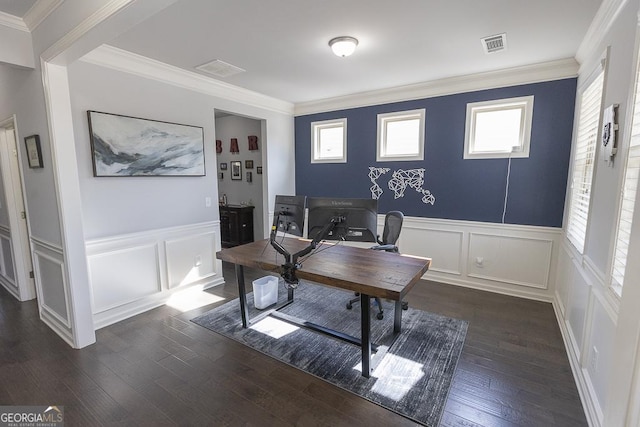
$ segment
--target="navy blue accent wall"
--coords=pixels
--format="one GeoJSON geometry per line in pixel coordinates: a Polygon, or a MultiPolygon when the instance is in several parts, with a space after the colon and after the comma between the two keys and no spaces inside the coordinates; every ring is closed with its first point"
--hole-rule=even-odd
{"type": "Polygon", "coordinates": [[[410,216],[500,223],[502,219],[508,163],[508,159],[463,159],[466,109],[466,103],[534,95],[534,105],[530,152],[530,158],[512,158],[505,223],[542,226],[561,227],[571,147],[576,86],[576,78],[480,91],[295,117],[296,194],[315,197],[371,197],[369,173],[369,166],[391,168],[390,172],[377,179],[384,192],[379,199],[379,213],[397,209],[410,216]],[[376,162],[377,114],[414,109],[426,108],[425,161],[395,162],[376,162]],[[311,122],[347,117],[347,163],[335,164],[311,164],[311,122]],[[436,198],[434,205],[422,203],[422,194],[408,187],[403,197],[396,199],[387,185],[394,170],[425,168],[423,188],[430,191],[436,198]]]}

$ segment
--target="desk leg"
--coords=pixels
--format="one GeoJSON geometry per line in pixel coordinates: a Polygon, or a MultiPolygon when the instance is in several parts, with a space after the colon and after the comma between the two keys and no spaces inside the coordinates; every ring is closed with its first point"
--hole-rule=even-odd
{"type": "Polygon", "coordinates": [[[360,293],[361,301],[361,338],[362,360],[362,376],[369,378],[371,374],[371,350],[370,327],[370,296],[360,293]]]}
{"type": "Polygon", "coordinates": [[[248,326],[249,315],[248,310],[246,292],[243,266],[238,264],[235,265],[235,270],[238,287],[240,306],[241,313],[242,319],[242,324],[243,328],[247,328],[248,326]]]}
{"type": "Polygon", "coordinates": [[[402,300],[397,300],[399,301],[395,301],[394,314],[394,334],[397,334],[401,332],[402,308],[402,300]]]}

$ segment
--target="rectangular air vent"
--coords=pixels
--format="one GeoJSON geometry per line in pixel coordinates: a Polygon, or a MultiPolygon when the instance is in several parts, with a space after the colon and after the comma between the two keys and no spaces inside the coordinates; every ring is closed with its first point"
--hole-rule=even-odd
{"type": "Polygon", "coordinates": [[[506,33],[501,33],[503,34],[494,35],[486,37],[481,39],[482,46],[486,53],[491,53],[499,51],[506,49],[506,33]]]}
{"type": "Polygon", "coordinates": [[[197,70],[222,78],[228,77],[240,73],[247,71],[243,69],[220,60],[213,60],[213,61],[206,63],[196,67],[197,70]]]}

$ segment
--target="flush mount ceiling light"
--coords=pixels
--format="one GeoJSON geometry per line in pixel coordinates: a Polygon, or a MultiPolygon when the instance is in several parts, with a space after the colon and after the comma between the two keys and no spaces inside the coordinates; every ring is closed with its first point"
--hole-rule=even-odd
{"type": "Polygon", "coordinates": [[[354,53],[355,49],[358,44],[358,40],[356,38],[347,36],[343,36],[334,38],[329,41],[329,45],[336,56],[345,57],[349,56],[354,53]]]}

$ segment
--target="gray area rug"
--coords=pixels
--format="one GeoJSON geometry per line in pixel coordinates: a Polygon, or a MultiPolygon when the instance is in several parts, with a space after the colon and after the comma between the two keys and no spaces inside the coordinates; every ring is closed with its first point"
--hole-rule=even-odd
{"type": "MultiPolygon", "coordinates": [[[[410,308],[403,312],[402,333],[388,350],[370,378],[361,377],[361,353],[358,347],[309,330],[299,328],[270,316],[246,329],[242,329],[239,302],[235,299],[193,319],[194,323],[238,341],[252,348],[327,381],[419,423],[429,426],[437,426],[444,408],[450,386],[467,331],[467,322],[410,308]]],[[[354,295],[351,293],[302,281],[295,293],[295,302],[280,311],[308,321],[360,337],[360,310],[358,304],[351,310],[345,309],[346,301],[354,295]]],[[[386,317],[382,320],[376,320],[377,307],[372,307],[371,334],[373,343],[390,342],[393,328],[393,302],[382,301],[386,317]]],[[[253,306],[253,295],[249,293],[248,301],[252,317],[262,312],[253,306]]],[[[280,286],[278,303],[286,301],[286,291],[280,286]]]]}

